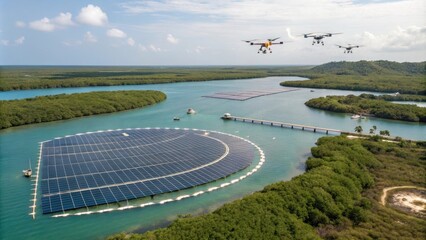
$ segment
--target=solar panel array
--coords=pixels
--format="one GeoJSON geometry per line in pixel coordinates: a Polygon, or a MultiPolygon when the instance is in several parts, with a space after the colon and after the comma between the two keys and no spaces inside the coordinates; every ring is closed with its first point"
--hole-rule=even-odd
{"type": "Polygon", "coordinates": [[[261,90],[246,91],[240,92],[221,92],[210,95],[202,96],[204,97],[215,98],[232,100],[236,100],[243,101],[253,98],[263,96],[286,92],[297,90],[298,89],[288,88],[283,88],[279,89],[261,90]]]}
{"type": "Polygon", "coordinates": [[[44,214],[124,201],[183,189],[207,183],[227,176],[249,166],[254,159],[255,149],[253,145],[237,137],[216,132],[207,132],[199,130],[169,129],[127,129],[74,135],[47,141],[42,143],[41,160],[41,174],[42,210],[44,214]]]}

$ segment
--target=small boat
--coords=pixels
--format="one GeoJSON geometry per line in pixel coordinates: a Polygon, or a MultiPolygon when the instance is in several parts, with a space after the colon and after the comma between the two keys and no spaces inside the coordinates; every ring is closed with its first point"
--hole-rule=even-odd
{"type": "Polygon", "coordinates": [[[357,114],[353,115],[352,114],[351,119],[357,119],[361,118],[361,116],[357,114]]]}
{"type": "Polygon", "coordinates": [[[196,113],[194,109],[190,108],[187,110],[187,114],[195,114],[196,113]]]}
{"type": "Polygon", "coordinates": [[[30,165],[29,169],[26,169],[22,171],[24,176],[27,177],[31,177],[32,174],[31,163],[29,160],[29,165],[30,165]]]}
{"type": "Polygon", "coordinates": [[[179,121],[181,119],[178,117],[174,117],[173,120],[175,121],[179,121]]]}
{"type": "Polygon", "coordinates": [[[221,118],[225,120],[233,119],[232,118],[232,117],[230,113],[225,113],[221,118]]]}
{"type": "Polygon", "coordinates": [[[314,90],[310,90],[310,92],[314,92],[314,90]]]}

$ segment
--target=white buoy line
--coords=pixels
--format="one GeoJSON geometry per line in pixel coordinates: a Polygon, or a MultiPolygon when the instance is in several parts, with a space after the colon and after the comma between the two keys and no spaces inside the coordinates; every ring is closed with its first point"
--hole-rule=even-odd
{"type": "MultiPolygon", "coordinates": [[[[203,194],[215,191],[221,188],[227,187],[240,181],[258,171],[265,161],[265,155],[262,149],[254,143],[244,138],[230,134],[217,131],[204,130],[196,129],[182,128],[182,130],[188,130],[208,132],[216,133],[233,137],[240,139],[254,146],[259,153],[260,158],[258,164],[253,168],[245,174],[237,178],[233,179],[229,181],[213,187],[211,187],[204,191],[199,191],[189,195],[189,194],[182,195],[175,198],[171,198],[159,201],[152,201],[147,203],[131,205],[127,205],[122,207],[102,209],[103,210],[97,210],[74,213],[70,213],[56,214],[51,217],[62,217],[75,216],[88,215],[92,214],[126,210],[128,209],[141,208],[154,205],[162,205],[170,202],[179,201],[187,198],[196,197],[203,194]]],[[[54,139],[59,139],[69,137],[76,135],[80,135],[106,132],[126,130],[157,129],[168,129],[181,130],[181,128],[161,128],[157,127],[153,128],[148,127],[146,128],[134,128],[118,129],[114,130],[110,129],[106,130],[100,130],[95,132],[91,132],[79,133],[72,135],[68,135],[64,137],[58,137],[54,139]]],[[[33,201],[34,205],[29,207],[33,207],[33,215],[32,213],[34,219],[35,215],[35,206],[36,196],[35,194],[33,201]]],[[[38,171],[36,176],[35,193],[36,194],[37,184],[38,176],[38,171]]],[[[40,148],[40,155],[38,164],[40,165],[41,159],[41,147],[40,148]]],[[[40,146],[42,146],[42,142],[40,142],[40,146]]]]}

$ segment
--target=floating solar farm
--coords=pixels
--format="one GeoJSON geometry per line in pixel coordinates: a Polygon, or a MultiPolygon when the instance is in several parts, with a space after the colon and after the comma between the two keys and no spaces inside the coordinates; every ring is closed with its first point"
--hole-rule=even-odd
{"type": "MultiPolygon", "coordinates": [[[[63,212],[70,210],[121,202],[185,189],[215,181],[247,168],[257,157],[261,157],[261,164],[247,174],[251,174],[258,169],[264,160],[264,155],[260,148],[249,141],[236,136],[218,132],[192,129],[160,129],[139,128],[135,129],[123,129],[83,133],[42,142],[40,154],[41,166],[41,198],[43,214],[63,212]]],[[[228,183],[220,184],[221,188],[236,182],[247,176],[243,176],[228,183]]],[[[219,187],[208,189],[213,191],[219,187]]]]}
{"type": "Polygon", "coordinates": [[[210,95],[203,96],[203,97],[214,98],[224,99],[233,100],[243,101],[258,97],[269,95],[298,90],[299,89],[293,88],[279,88],[281,89],[260,90],[247,91],[239,92],[221,92],[210,95]]]}

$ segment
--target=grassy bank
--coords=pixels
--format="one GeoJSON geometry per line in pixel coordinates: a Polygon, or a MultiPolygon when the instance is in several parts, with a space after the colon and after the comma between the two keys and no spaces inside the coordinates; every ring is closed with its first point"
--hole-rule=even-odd
{"type": "Polygon", "coordinates": [[[304,104],[310,107],[334,112],[349,113],[353,113],[367,115],[372,115],[381,118],[406,121],[419,122],[426,122],[426,108],[419,107],[415,105],[398,104],[389,102],[387,101],[409,101],[418,100],[416,101],[426,100],[426,96],[376,96],[369,94],[362,94],[359,96],[350,95],[346,96],[330,96],[311,99],[304,104]]]}
{"type": "Polygon", "coordinates": [[[424,239],[426,235],[424,231],[425,220],[412,217],[387,208],[378,203],[382,188],[399,184],[426,186],[424,177],[426,147],[420,143],[401,142],[397,144],[370,140],[350,140],[342,137],[324,137],[318,140],[317,145],[311,151],[313,156],[307,160],[307,172],[287,182],[280,182],[267,186],[261,191],[225,205],[211,213],[196,217],[187,216],[177,219],[168,227],[140,234],[129,234],[123,233],[112,236],[108,239],[322,239],[424,239]]]}
{"type": "Polygon", "coordinates": [[[80,93],[67,95],[65,94],[46,96],[17,100],[0,101],[0,129],[29,124],[62,120],[105,113],[109,113],[139,108],[157,103],[166,99],[166,95],[158,91],[116,91],[112,92],[100,92],[80,93]]]}

